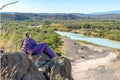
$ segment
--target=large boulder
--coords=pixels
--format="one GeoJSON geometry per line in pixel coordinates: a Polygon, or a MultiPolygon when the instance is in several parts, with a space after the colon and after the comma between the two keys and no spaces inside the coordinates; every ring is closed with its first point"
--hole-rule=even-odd
{"type": "Polygon", "coordinates": [[[29,59],[24,53],[18,52],[14,52],[16,53],[7,53],[3,54],[3,56],[1,58],[1,68],[2,72],[1,77],[2,75],[2,80],[73,80],[71,73],[71,64],[70,60],[64,57],[59,57],[53,60],[50,60],[46,55],[42,54],[41,57],[37,58],[39,57],[34,57],[31,59],[29,59]],[[37,67],[35,63],[36,61],[34,60],[38,60],[38,64],[37,67]]]}
{"type": "Polygon", "coordinates": [[[44,75],[46,78],[46,80],[73,80],[71,73],[73,73],[71,71],[72,67],[71,66],[71,62],[68,58],[64,57],[60,56],[62,57],[57,57],[56,59],[52,60],[50,60],[50,58],[44,54],[40,55],[42,56],[36,55],[38,56],[33,56],[34,61],[37,60],[38,60],[38,66],[39,70],[43,70],[44,74],[44,75]]]}
{"type": "Polygon", "coordinates": [[[1,61],[1,67],[2,71],[0,72],[2,72],[1,77],[2,75],[2,80],[45,80],[45,78],[42,72],[38,71],[37,67],[35,65],[32,60],[29,59],[26,55],[22,53],[17,52],[15,53],[7,53],[2,56],[1,61]]]}
{"type": "Polygon", "coordinates": [[[64,57],[61,57],[56,61],[55,62],[51,69],[50,76],[50,80],[75,80],[72,78],[71,71],[71,64],[70,60],[64,57]]]}

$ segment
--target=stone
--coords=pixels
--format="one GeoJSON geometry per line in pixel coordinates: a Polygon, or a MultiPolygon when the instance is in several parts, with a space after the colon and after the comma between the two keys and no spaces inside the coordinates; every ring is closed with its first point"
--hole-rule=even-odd
{"type": "Polygon", "coordinates": [[[69,59],[65,57],[60,57],[54,64],[52,68],[51,67],[50,80],[75,80],[72,78],[71,71],[71,63],[69,59]]]}
{"type": "Polygon", "coordinates": [[[6,53],[2,56],[1,61],[1,72],[2,80],[45,80],[45,78],[42,72],[38,71],[38,69],[35,65],[32,60],[31,60],[23,53],[16,52],[14,53],[6,53]]]}
{"type": "Polygon", "coordinates": [[[48,58],[45,54],[35,56],[34,55],[32,59],[28,59],[30,58],[25,54],[20,52],[12,52],[10,53],[4,53],[1,58],[1,77],[2,79],[0,80],[75,80],[72,78],[71,71],[71,63],[69,59],[65,57],[55,57],[57,58],[52,60],[48,58]],[[34,60],[37,60],[39,66],[36,66],[35,63],[36,61],[34,60]]]}

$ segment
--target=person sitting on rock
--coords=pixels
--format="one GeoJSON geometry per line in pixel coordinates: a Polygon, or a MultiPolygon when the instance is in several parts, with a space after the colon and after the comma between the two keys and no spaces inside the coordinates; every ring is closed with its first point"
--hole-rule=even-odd
{"type": "Polygon", "coordinates": [[[53,51],[45,42],[37,43],[36,42],[34,39],[30,38],[30,34],[28,31],[26,34],[25,32],[25,37],[21,44],[22,50],[23,51],[30,57],[32,56],[30,55],[39,55],[43,53],[47,55],[50,59],[52,59],[56,57],[56,55],[53,51]]]}

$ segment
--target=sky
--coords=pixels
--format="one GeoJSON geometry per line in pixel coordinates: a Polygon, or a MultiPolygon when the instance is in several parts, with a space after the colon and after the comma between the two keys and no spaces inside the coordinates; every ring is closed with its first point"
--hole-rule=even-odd
{"type": "MultiPolygon", "coordinates": [[[[98,12],[102,12],[113,11],[120,10],[120,0],[19,0],[19,2],[18,3],[7,6],[1,10],[0,11],[1,12],[26,12],[41,13],[87,13],[98,12]]],[[[5,3],[16,1],[14,0],[0,0],[0,8],[3,4],[7,4],[5,3]]]]}

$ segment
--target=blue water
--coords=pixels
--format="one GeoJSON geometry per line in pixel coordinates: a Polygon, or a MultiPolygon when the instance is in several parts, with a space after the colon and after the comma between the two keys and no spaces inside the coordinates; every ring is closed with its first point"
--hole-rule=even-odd
{"type": "Polygon", "coordinates": [[[81,40],[93,43],[99,45],[106,46],[114,48],[120,49],[120,42],[107,39],[100,38],[90,37],[85,36],[81,34],[78,34],[67,32],[54,31],[57,33],[61,35],[62,36],[66,36],[70,38],[70,39],[77,40],[81,40]]]}

